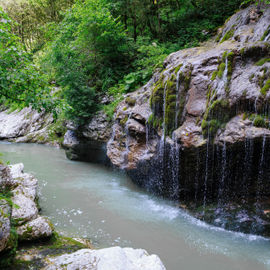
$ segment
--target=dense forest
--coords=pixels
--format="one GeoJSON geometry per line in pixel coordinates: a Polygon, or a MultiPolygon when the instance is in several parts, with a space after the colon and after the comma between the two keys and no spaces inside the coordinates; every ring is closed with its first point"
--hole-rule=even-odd
{"type": "MultiPolygon", "coordinates": [[[[44,108],[49,111],[53,111],[55,115],[76,120],[81,123],[90,118],[97,110],[104,109],[108,117],[112,117],[115,106],[121,99],[122,94],[133,91],[147,82],[157,68],[161,67],[164,59],[171,53],[182,48],[193,47],[215,35],[219,26],[240,6],[242,0],[116,0],[21,0],[7,1],[0,1],[2,7],[0,11],[0,56],[1,104],[16,108],[31,105],[35,108],[44,108]],[[99,105],[104,95],[114,96],[112,104],[99,105]]],[[[244,1],[248,3],[253,1],[244,1]]]]}

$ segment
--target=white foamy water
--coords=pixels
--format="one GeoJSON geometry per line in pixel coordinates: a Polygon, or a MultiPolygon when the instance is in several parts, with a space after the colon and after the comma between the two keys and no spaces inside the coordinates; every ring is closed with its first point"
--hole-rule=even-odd
{"type": "Polygon", "coordinates": [[[270,241],[260,236],[231,232],[205,223],[194,218],[175,206],[174,203],[156,198],[146,193],[133,184],[126,176],[99,165],[80,162],[73,162],[66,159],[63,151],[53,148],[39,145],[13,144],[0,143],[0,150],[4,155],[4,159],[12,163],[21,162],[25,163],[25,171],[31,172],[39,179],[40,189],[40,202],[43,214],[49,216],[57,229],[67,235],[90,238],[96,247],[106,247],[116,245],[145,249],[150,253],[158,254],[166,266],[168,270],[249,270],[270,269],[270,241]]]}

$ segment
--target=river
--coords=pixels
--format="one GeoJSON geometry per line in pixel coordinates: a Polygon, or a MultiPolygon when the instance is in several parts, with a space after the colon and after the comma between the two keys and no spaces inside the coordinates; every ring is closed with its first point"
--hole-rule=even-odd
{"type": "Polygon", "coordinates": [[[195,219],[182,210],[178,208],[171,202],[160,199],[148,194],[133,184],[127,176],[100,165],[81,162],[74,162],[66,159],[64,151],[51,147],[33,144],[13,144],[0,142],[0,152],[4,154],[2,159],[11,163],[23,162],[25,166],[25,171],[33,174],[39,179],[40,193],[40,203],[42,210],[42,214],[49,217],[58,231],[68,236],[90,238],[95,247],[100,248],[119,245],[123,247],[128,246],[135,248],[144,248],[150,253],[158,254],[168,270],[253,270],[270,269],[270,241],[262,237],[227,231],[221,228],[213,227],[195,219]]]}

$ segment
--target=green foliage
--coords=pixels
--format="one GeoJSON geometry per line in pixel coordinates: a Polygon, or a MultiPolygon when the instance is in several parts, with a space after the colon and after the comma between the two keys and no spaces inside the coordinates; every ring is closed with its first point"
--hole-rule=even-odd
{"type": "Polygon", "coordinates": [[[90,118],[98,109],[98,94],[103,92],[115,84],[119,79],[119,74],[123,74],[130,66],[129,41],[121,23],[112,17],[108,9],[104,6],[102,1],[87,0],[82,4],[79,0],[70,12],[68,12],[58,29],[56,38],[51,44],[48,50],[43,66],[51,71],[51,77],[55,76],[57,83],[64,89],[64,96],[68,104],[67,111],[67,115],[71,118],[82,121],[90,118]]]}
{"type": "Polygon", "coordinates": [[[227,40],[231,38],[232,37],[233,37],[235,30],[234,29],[230,29],[227,33],[226,31],[226,34],[225,34],[220,42],[222,43],[227,40]]]}
{"type": "Polygon", "coordinates": [[[221,79],[225,70],[226,66],[224,62],[223,62],[219,65],[218,69],[217,76],[221,79]]]}
{"type": "Polygon", "coordinates": [[[257,127],[267,127],[264,117],[260,115],[257,115],[254,120],[253,123],[254,126],[257,127]]]}
{"type": "Polygon", "coordinates": [[[71,7],[75,0],[11,0],[13,1],[0,0],[0,6],[2,5],[4,9],[8,14],[11,19],[16,23],[12,24],[12,28],[13,32],[19,37],[23,45],[30,51],[35,52],[39,50],[44,46],[46,42],[52,40],[53,36],[53,30],[56,26],[63,18],[65,10],[71,7]]]}
{"type": "Polygon", "coordinates": [[[265,83],[265,84],[261,89],[261,91],[260,89],[261,94],[265,96],[270,89],[270,79],[268,79],[265,83]]]}
{"type": "Polygon", "coordinates": [[[16,36],[11,32],[11,20],[0,7],[0,104],[6,103],[6,105],[12,103],[20,104],[24,106],[32,105],[35,108],[39,109],[44,106],[48,110],[52,110],[54,106],[50,96],[50,89],[47,85],[46,77],[41,74],[37,66],[32,63],[31,55],[26,52],[16,36]]]}
{"type": "Polygon", "coordinates": [[[260,66],[264,65],[265,63],[270,62],[270,58],[262,58],[264,59],[260,59],[258,62],[257,61],[255,65],[260,66]]]}

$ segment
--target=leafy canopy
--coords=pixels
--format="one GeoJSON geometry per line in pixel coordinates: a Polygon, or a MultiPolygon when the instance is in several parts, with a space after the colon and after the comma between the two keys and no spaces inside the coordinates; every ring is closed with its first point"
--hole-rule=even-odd
{"type": "Polygon", "coordinates": [[[0,99],[1,103],[6,102],[14,102],[18,104],[22,104],[25,106],[31,105],[37,108],[43,106],[47,109],[52,109],[52,104],[47,99],[49,96],[49,89],[47,86],[46,78],[41,75],[38,69],[32,62],[31,55],[27,53],[24,49],[17,36],[12,33],[11,28],[12,22],[0,7],[0,99]]]}

